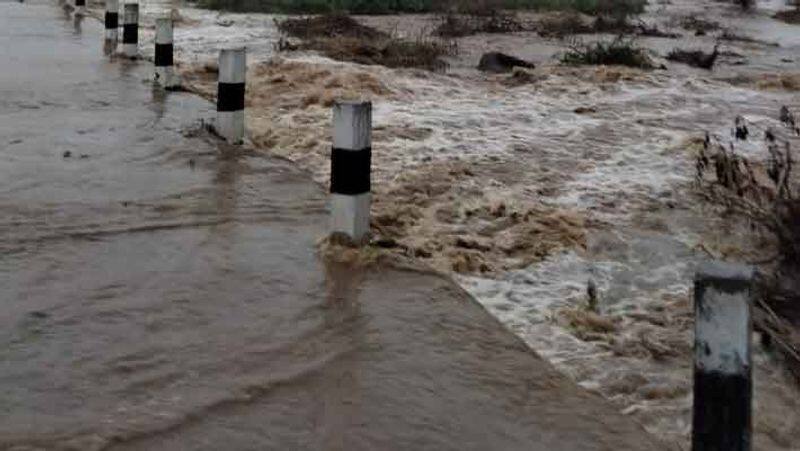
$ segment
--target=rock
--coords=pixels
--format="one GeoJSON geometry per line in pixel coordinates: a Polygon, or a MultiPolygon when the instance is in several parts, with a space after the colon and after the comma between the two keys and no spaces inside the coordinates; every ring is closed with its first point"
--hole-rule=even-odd
{"type": "Polygon", "coordinates": [[[512,56],[498,52],[490,52],[483,55],[478,66],[478,69],[485,72],[500,73],[505,73],[512,72],[515,67],[519,67],[532,69],[536,66],[533,64],[512,56]]]}

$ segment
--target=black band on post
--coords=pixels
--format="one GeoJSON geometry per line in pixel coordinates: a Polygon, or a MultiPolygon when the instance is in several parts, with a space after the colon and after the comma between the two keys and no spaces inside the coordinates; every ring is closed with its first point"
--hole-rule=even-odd
{"type": "Polygon", "coordinates": [[[217,112],[232,112],[244,110],[245,104],[245,83],[224,83],[220,82],[218,85],[218,89],[217,112]]]}
{"type": "Polygon", "coordinates": [[[751,412],[751,402],[752,386],[749,378],[739,374],[725,374],[713,371],[707,372],[696,369],[694,373],[694,390],[695,396],[693,410],[693,450],[717,450],[746,451],[750,449],[751,412]]]}
{"type": "Polygon", "coordinates": [[[331,194],[357,195],[367,193],[371,191],[371,148],[362,149],[357,151],[353,150],[333,148],[332,152],[331,165],[331,194]]]}
{"type": "Polygon", "coordinates": [[[123,24],[123,44],[138,44],[138,24],[123,24]]]}
{"type": "Polygon", "coordinates": [[[160,44],[156,43],[155,46],[155,56],[154,65],[157,67],[165,67],[173,65],[173,44],[160,44]]]}
{"type": "Polygon", "coordinates": [[[119,23],[119,18],[118,13],[110,12],[105,12],[105,29],[110,30],[114,30],[118,29],[119,23]]]}
{"type": "Polygon", "coordinates": [[[86,2],[85,0],[75,0],[75,5],[78,7],[85,6],[86,2]]]}

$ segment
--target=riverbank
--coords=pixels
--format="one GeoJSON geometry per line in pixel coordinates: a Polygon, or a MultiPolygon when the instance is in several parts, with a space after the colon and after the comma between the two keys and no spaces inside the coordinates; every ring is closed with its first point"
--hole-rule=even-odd
{"type": "MultiPolygon", "coordinates": [[[[586,388],[600,392],[653,433],[676,443],[687,443],[691,402],[691,282],[696,263],[709,255],[737,260],[758,259],[769,246],[725,221],[698,199],[693,190],[695,149],[706,131],[727,138],[738,114],[762,128],[781,125],[776,114],[782,104],[798,105],[799,37],[792,26],[772,20],[777,2],[762,3],[758,12],[746,16],[721,3],[680,1],[652,7],[644,18],[683,35],[680,39],[644,38],[640,40],[668,70],[647,71],[613,67],[562,67],[554,58],[568,43],[527,32],[459,38],[460,55],[450,58],[448,73],[366,66],[334,61],[310,52],[275,53],[274,45],[280,37],[271,15],[221,14],[189,8],[180,9],[185,21],[176,31],[176,54],[183,74],[196,91],[211,99],[215,94],[215,59],[220,45],[248,45],[248,127],[252,142],[273,155],[285,157],[311,172],[318,183],[326,185],[329,167],[329,106],[338,97],[369,99],[375,103],[374,186],[374,229],[396,247],[388,252],[414,258],[454,278],[533,349],[586,388]],[[710,72],[669,62],[662,58],[674,47],[712,48],[719,32],[700,37],[680,24],[691,15],[759,39],[725,42],[719,67],[710,72]],[[474,69],[481,52],[489,48],[509,52],[538,64],[537,69],[508,75],[481,75],[474,69]],[[591,278],[600,292],[599,312],[587,312],[586,286],[591,278]]],[[[800,429],[797,388],[786,378],[774,356],[757,345],[756,388],[756,443],[758,449],[791,449],[791,439],[800,429]]],[[[363,23],[410,38],[436,24],[436,16],[359,17],[363,23]]],[[[584,35],[588,41],[604,36],[584,35]]]]}

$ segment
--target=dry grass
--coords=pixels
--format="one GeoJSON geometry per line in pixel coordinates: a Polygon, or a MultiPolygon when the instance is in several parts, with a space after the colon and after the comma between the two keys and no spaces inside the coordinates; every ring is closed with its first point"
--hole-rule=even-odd
{"type": "Polygon", "coordinates": [[[583,308],[560,309],[559,315],[565,326],[570,329],[575,336],[582,340],[589,341],[598,341],[608,339],[603,335],[616,333],[618,329],[618,325],[613,319],[599,314],[583,308]]]}
{"type": "MultiPolygon", "coordinates": [[[[759,296],[755,318],[756,327],[785,357],[789,367],[800,382],[800,297],[797,293],[800,286],[800,199],[796,198],[799,183],[793,174],[794,164],[790,140],[800,133],[790,112],[784,107],[779,114],[787,129],[779,131],[766,130],[766,138],[768,159],[764,162],[754,161],[737,153],[734,144],[725,146],[707,136],[696,160],[698,185],[706,199],[725,208],[725,212],[734,219],[743,220],[751,224],[753,231],[770,235],[777,253],[774,258],[760,262],[763,275],[758,282],[759,296]]],[[[747,126],[740,118],[736,127],[747,126]]]]}

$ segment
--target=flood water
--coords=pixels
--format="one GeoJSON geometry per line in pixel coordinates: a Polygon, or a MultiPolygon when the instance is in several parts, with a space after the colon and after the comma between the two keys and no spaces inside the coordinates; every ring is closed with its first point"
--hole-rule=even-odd
{"type": "Polygon", "coordinates": [[[101,23],[88,18],[77,22],[54,2],[0,2],[0,205],[0,449],[436,449],[571,450],[660,448],[642,429],[594,395],[583,392],[532,353],[451,282],[435,276],[389,268],[360,270],[321,261],[315,244],[324,233],[327,213],[325,192],[292,165],[252,152],[223,147],[200,131],[199,120],[213,116],[212,105],[187,93],[163,93],[150,86],[151,65],[103,57],[101,23]]]}

